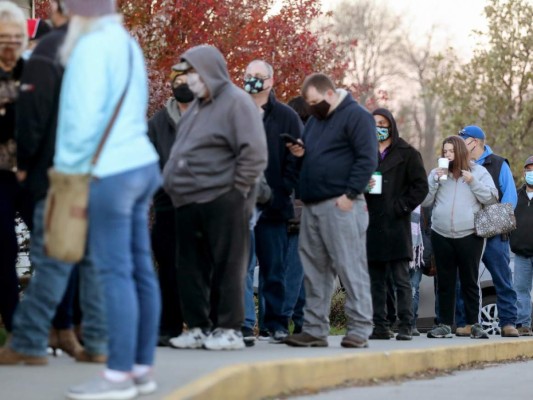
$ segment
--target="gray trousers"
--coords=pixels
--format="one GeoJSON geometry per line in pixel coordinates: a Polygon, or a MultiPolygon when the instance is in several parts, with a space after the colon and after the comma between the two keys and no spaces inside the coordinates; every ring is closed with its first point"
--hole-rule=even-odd
{"type": "Polygon", "coordinates": [[[353,203],[353,209],[348,212],[341,211],[335,204],[337,197],[303,207],[300,229],[299,251],[305,274],[304,280],[306,296],[303,331],[318,338],[326,338],[329,333],[329,315],[331,299],[335,288],[335,280],[338,275],[344,286],[346,293],[345,311],[347,319],[347,334],[366,340],[372,332],[372,302],[366,250],[366,234],[369,218],[365,199],[361,194],[353,203]]]}

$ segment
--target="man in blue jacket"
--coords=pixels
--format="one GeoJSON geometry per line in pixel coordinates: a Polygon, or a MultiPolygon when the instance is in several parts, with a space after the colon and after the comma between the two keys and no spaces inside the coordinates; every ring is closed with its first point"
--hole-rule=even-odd
{"type": "Polygon", "coordinates": [[[335,287],[335,278],[339,276],[346,291],[347,333],[340,344],[344,347],[359,348],[368,346],[368,338],[372,331],[372,304],[366,252],[366,234],[369,218],[366,202],[363,193],[377,164],[377,143],[374,118],[355,101],[350,94],[343,90],[337,90],[331,79],[324,74],[316,73],[307,77],[303,84],[302,95],[310,107],[311,117],[305,126],[302,144],[289,146],[295,156],[302,157],[300,176],[300,193],[304,206],[301,220],[299,250],[305,274],[306,305],[304,311],[303,332],[289,336],[283,341],[289,346],[312,347],[324,347],[328,345],[329,322],[328,318],[331,300],[335,287]]]}
{"type": "MultiPolygon", "coordinates": [[[[502,337],[518,337],[519,333],[515,326],[517,318],[517,295],[513,288],[512,275],[509,265],[510,261],[510,252],[509,235],[497,235],[487,240],[482,260],[491,274],[496,291],[499,322],[502,337]]],[[[486,136],[480,127],[473,125],[464,127],[458,135],[463,138],[473,160],[476,164],[484,166],[490,174],[498,191],[500,203],[511,203],[515,209],[517,202],[517,193],[513,177],[507,160],[493,153],[492,149],[485,144],[486,136]]],[[[458,327],[456,331],[456,336],[470,336],[470,326],[458,327]]]]}

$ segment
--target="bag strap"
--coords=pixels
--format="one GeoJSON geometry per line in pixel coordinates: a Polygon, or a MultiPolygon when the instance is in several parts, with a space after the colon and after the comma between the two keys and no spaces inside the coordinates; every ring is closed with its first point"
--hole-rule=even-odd
{"type": "Polygon", "coordinates": [[[91,167],[95,166],[100,155],[104,145],[108,138],[112,128],[117,118],[129,88],[131,81],[133,65],[133,57],[132,46],[129,42],[129,66],[127,83],[115,108],[111,118],[98,145],[97,149],[91,161],[91,167]]]}

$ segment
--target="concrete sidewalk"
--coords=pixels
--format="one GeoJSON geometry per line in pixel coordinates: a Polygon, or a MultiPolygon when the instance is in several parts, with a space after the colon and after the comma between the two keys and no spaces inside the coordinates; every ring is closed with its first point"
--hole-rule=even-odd
{"type": "MultiPolygon", "coordinates": [[[[468,338],[438,339],[429,339],[424,336],[416,337],[411,342],[387,341],[371,341],[369,349],[344,349],[340,347],[341,336],[329,337],[329,348],[292,348],[285,345],[256,342],[256,346],[240,351],[177,350],[168,348],[158,348],[155,372],[160,388],[156,395],[143,397],[143,399],[206,399],[213,400],[258,399],[280,395],[303,389],[318,389],[334,386],[350,380],[380,378],[392,378],[429,369],[446,369],[473,362],[488,362],[510,360],[520,356],[533,357],[533,338],[508,338],[492,337],[488,340],[473,340],[468,338]]],[[[47,367],[0,367],[0,399],[5,400],[49,400],[62,399],[67,387],[87,380],[99,372],[103,366],[76,363],[66,355],[55,358],[51,357],[47,367]]]]}

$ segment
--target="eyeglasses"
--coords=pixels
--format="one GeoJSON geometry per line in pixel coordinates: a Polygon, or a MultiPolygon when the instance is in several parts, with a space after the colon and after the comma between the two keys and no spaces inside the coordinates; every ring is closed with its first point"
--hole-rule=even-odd
{"type": "Polygon", "coordinates": [[[249,80],[250,79],[255,78],[263,80],[266,80],[272,78],[269,76],[253,75],[247,74],[244,77],[245,80],[249,80]]]}
{"type": "Polygon", "coordinates": [[[467,146],[469,146],[477,140],[475,139],[473,139],[469,142],[467,144],[465,140],[466,147],[467,146]]]}

